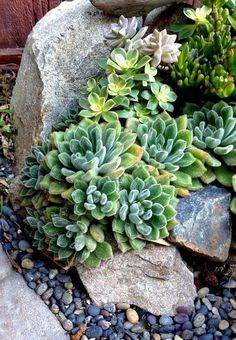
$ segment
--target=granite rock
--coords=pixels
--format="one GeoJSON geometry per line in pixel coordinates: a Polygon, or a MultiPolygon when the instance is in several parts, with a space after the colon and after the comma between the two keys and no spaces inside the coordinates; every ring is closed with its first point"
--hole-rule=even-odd
{"type": "Polygon", "coordinates": [[[223,262],[228,258],[231,240],[231,228],[230,209],[231,193],[226,189],[210,185],[203,189],[193,193],[189,196],[180,200],[177,207],[177,219],[179,223],[175,227],[170,234],[169,240],[177,245],[193,252],[198,255],[202,255],[214,261],[223,262]]]}
{"type": "Polygon", "coordinates": [[[79,91],[82,86],[86,84],[87,80],[99,74],[101,70],[97,64],[97,59],[109,56],[109,48],[104,41],[104,36],[109,30],[114,18],[105,16],[100,12],[87,0],[75,0],[71,2],[63,2],[56,8],[50,11],[38,22],[29,36],[27,41],[13,94],[11,105],[15,113],[15,124],[18,131],[16,139],[16,174],[21,173],[24,156],[28,154],[32,145],[38,142],[41,138],[45,138],[51,130],[53,124],[60,119],[61,115],[66,114],[69,110],[78,106],[79,91]]]}
{"type": "MultiPolygon", "coordinates": [[[[8,261],[0,245],[0,267],[5,266],[5,276],[0,276],[0,307],[0,339],[17,340],[69,340],[69,337],[63,329],[55,317],[44,303],[35,293],[35,292],[28,288],[26,283],[21,275],[15,272],[8,261]]],[[[2,271],[1,267],[0,274],[2,271]]]]}
{"type": "Polygon", "coordinates": [[[133,304],[147,310],[151,313],[159,315],[161,314],[174,315],[177,306],[181,305],[192,306],[196,295],[195,287],[193,281],[193,275],[187,268],[175,246],[168,247],[151,244],[146,248],[140,251],[134,251],[123,253],[117,252],[112,259],[106,262],[102,263],[100,267],[95,269],[88,269],[80,265],[76,267],[79,275],[91,298],[95,304],[100,305],[113,302],[117,303],[125,301],[126,303],[133,304]]]}

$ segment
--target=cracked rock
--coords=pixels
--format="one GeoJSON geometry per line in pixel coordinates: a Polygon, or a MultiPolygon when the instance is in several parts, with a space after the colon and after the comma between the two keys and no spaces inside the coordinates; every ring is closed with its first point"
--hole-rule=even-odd
{"type": "Polygon", "coordinates": [[[188,306],[193,306],[196,292],[193,280],[193,275],[188,269],[182,259],[175,245],[168,247],[152,244],[151,243],[148,247],[140,251],[131,251],[124,254],[119,252],[116,253],[113,258],[106,262],[103,262],[99,268],[93,269],[88,269],[80,265],[77,268],[79,275],[91,298],[95,304],[102,305],[109,303],[119,303],[124,302],[138,306],[154,314],[159,315],[163,314],[174,315],[177,306],[183,305],[188,306]]]}
{"type": "Polygon", "coordinates": [[[177,207],[178,212],[177,217],[179,224],[171,231],[169,240],[177,245],[182,247],[198,255],[204,256],[214,261],[223,262],[228,258],[231,239],[231,224],[230,211],[231,193],[226,189],[210,185],[203,189],[192,194],[188,197],[180,200],[177,207]]]}

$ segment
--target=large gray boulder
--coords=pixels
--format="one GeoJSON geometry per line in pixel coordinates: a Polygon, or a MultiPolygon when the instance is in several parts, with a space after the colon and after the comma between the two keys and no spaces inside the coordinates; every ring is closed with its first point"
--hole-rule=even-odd
{"type": "Polygon", "coordinates": [[[204,256],[213,261],[223,262],[228,258],[231,241],[231,226],[230,209],[231,193],[226,189],[210,185],[203,189],[192,194],[188,197],[180,200],[177,209],[178,214],[177,219],[179,223],[170,234],[169,240],[177,245],[186,249],[198,255],[204,256]]]}
{"type": "Polygon", "coordinates": [[[26,283],[21,275],[14,272],[9,261],[4,253],[0,243],[0,307],[0,340],[69,340],[69,337],[62,328],[59,322],[40,298],[36,295],[34,291],[28,288],[26,283]]]}
{"type": "Polygon", "coordinates": [[[18,132],[16,139],[16,174],[20,173],[22,168],[24,156],[28,154],[32,145],[38,142],[41,137],[45,138],[50,131],[53,124],[58,121],[59,117],[78,105],[80,94],[79,89],[92,77],[96,76],[100,71],[96,60],[109,55],[109,48],[105,45],[104,36],[109,30],[110,24],[114,21],[111,17],[105,16],[100,12],[87,0],[75,0],[71,2],[64,1],[61,5],[47,13],[45,17],[37,23],[27,40],[11,103],[15,113],[15,122],[18,132]]]}
{"type": "Polygon", "coordinates": [[[99,268],[93,269],[87,269],[81,265],[77,266],[78,273],[92,300],[98,305],[102,305],[111,302],[115,303],[124,302],[136,305],[154,314],[159,315],[164,314],[175,315],[176,307],[182,305],[189,306],[193,306],[196,292],[193,280],[193,275],[188,269],[175,246],[166,247],[152,244],[140,251],[131,251],[124,254],[120,253],[116,253],[112,259],[103,263],[99,268]]]}

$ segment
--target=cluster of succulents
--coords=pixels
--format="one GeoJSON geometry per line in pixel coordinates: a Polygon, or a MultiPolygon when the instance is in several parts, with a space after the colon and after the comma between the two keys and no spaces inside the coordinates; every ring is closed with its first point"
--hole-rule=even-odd
{"type": "Polygon", "coordinates": [[[230,7],[228,0],[202,0],[203,7],[195,9],[189,8],[185,9],[184,13],[191,22],[190,24],[174,24],[170,27],[172,31],[179,33],[179,38],[184,44],[180,54],[178,58],[178,62],[171,67],[171,74],[172,78],[182,89],[189,88],[198,88],[207,95],[223,98],[231,97],[236,95],[236,49],[234,37],[236,25],[235,24],[236,7],[232,2],[230,7]]]}
{"type": "MultiPolygon", "coordinates": [[[[25,159],[25,167],[22,179],[21,204],[27,211],[27,229],[37,248],[52,253],[55,260],[64,261],[68,266],[80,263],[89,267],[96,267],[103,261],[112,257],[113,248],[117,247],[123,252],[133,249],[140,250],[149,242],[156,242],[168,236],[170,230],[176,223],[176,207],[179,197],[184,197],[214,180],[236,191],[236,176],[234,172],[236,164],[236,119],[234,107],[224,102],[206,105],[200,107],[195,104],[186,104],[183,115],[173,116],[177,95],[173,90],[157,73],[166,71],[167,81],[169,70],[176,73],[178,68],[187,74],[183,81],[187,88],[189,80],[195,86],[202,88],[203,81],[210,81],[200,67],[202,57],[195,51],[203,43],[202,39],[195,41],[193,37],[201,31],[208,30],[213,23],[215,10],[219,5],[215,6],[206,5],[196,11],[189,9],[184,13],[196,23],[192,28],[191,47],[189,42],[185,44],[180,52],[181,45],[176,42],[177,35],[169,35],[166,30],[154,32],[146,36],[147,29],[135,18],[126,19],[122,15],[117,24],[113,24],[107,38],[113,49],[109,57],[98,62],[104,73],[96,79],[90,79],[81,91],[80,107],[59,121],[45,143],[32,147],[32,154],[25,159]]],[[[211,85],[216,79],[216,73],[222,83],[221,65],[217,65],[211,85]]],[[[236,213],[236,197],[231,204],[232,211],[236,213]]],[[[222,7],[220,17],[225,13],[233,10],[222,7]]],[[[228,16],[223,23],[228,28],[228,16]]],[[[227,29],[224,39],[229,39],[227,29]]],[[[224,52],[224,44],[219,36],[224,52]]],[[[210,67],[207,61],[204,67],[210,67]]],[[[221,83],[220,89],[225,88],[221,83]]]]}

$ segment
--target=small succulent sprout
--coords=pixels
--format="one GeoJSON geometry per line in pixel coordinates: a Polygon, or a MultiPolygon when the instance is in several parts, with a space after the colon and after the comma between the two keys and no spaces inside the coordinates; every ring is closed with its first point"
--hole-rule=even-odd
{"type": "MultiPolygon", "coordinates": [[[[206,106],[192,113],[190,113],[188,126],[193,132],[193,144],[203,150],[208,150],[217,158],[218,162],[215,166],[221,166],[220,160],[224,160],[227,165],[232,166],[236,166],[236,118],[234,115],[233,107],[222,101],[221,101],[209,108],[206,106]]],[[[214,166],[214,163],[209,165],[214,166]]]]}
{"type": "Polygon", "coordinates": [[[79,216],[86,215],[91,215],[94,219],[98,220],[102,220],[106,217],[114,216],[117,212],[118,206],[119,193],[118,182],[117,180],[113,180],[108,177],[95,177],[88,183],[80,180],[76,181],[75,185],[75,189],[71,195],[74,202],[74,213],[79,216]]]}
{"type": "Polygon", "coordinates": [[[195,21],[196,24],[204,24],[208,22],[207,16],[208,17],[212,10],[212,9],[206,6],[201,6],[203,7],[198,8],[195,10],[192,8],[185,8],[184,11],[185,16],[194,21],[195,21]]]}
{"type": "Polygon", "coordinates": [[[169,227],[175,223],[176,212],[175,208],[177,201],[175,197],[175,187],[168,185],[161,185],[156,178],[151,175],[143,165],[133,171],[132,175],[124,175],[121,180],[120,203],[116,218],[114,218],[112,227],[119,247],[122,251],[130,250],[130,248],[139,249],[145,246],[145,240],[154,242],[163,237],[167,237],[169,227]]]}
{"type": "Polygon", "coordinates": [[[122,77],[115,74],[110,74],[108,77],[108,91],[109,95],[114,96],[127,96],[131,94],[131,90],[134,85],[134,82],[131,80],[127,80],[127,81],[123,78],[122,77]]]}
{"type": "Polygon", "coordinates": [[[83,99],[80,100],[80,105],[83,109],[80,111],[79,115],[86,118],[92,118],[96,121],[99,121],[101,117],[102,118],[107,122],[118,120],[118,114],[114,111],[111,110],[116,106],[116,102],[112,99],[108,99],[108,93],[107,91],[103,91],[100,95],[94,92],[90,93],[87,100],[83,99]]]}
{"type": "MultiPolygon", "coordinates": [[[[120,75],[124,75],[128,79],[135,79],[135,77],[139,76],[137,79],[142,81],[139,74],[142,73],[145,67],[152,59],[148,56],[141,56],[139,51],[136,49],[127,51],[121,48],[117,48],[112,51],[110,58],[99,61],[99,65],[105,69],[107,73],[116,73],[120,75]]],[[[149,80],[149,76],[143,79],[145,80],[149,80]]]]}
{"type": "Polygon", "coordinates": [[[118,23],[113,23],[111,26],[111,30],[105,37],[113,48],[118,47],[124,48],[125,50],[136,49],[140,48],[142,44],[142,39],[146,33],[148,28],[149,27],[141,27],[142,23],[139,24],[139,20],[135,17],[129,18],[125,18],[123,15],[119,17],[118,23]]]}
{"type": "Polygon", "coordinates": [[[172,103],[176,101],[177,97],[175,93],[171,88],[171,87],[158,81],[155,82],[150,84],[150,88],[149,90],[145,90],[141,93],[141,97],[146,100],[147,100],[147,109],[148,109],[157,113],[158,113],[158,109],[159,107],[164,110],[168,112],[172,112],[174,111],[174,107],[172,103]]]}
{"type": "Polygon", "coordinates": [[[142,49],[141,50],[142,54],[152,56],[151,66],[157,67],[161,64],[170,64],[178,62],[178,57],[180,53],[181,44],[175,42],[177,38],[177,35],[173,35],[167,34],[166,28],[160,32],[155,28],[154,32],[143,39],[142,49]]]}

